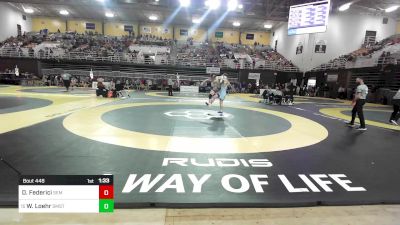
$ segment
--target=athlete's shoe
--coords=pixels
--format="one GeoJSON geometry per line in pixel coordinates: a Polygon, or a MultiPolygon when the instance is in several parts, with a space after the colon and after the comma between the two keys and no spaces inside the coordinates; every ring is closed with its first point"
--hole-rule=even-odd
{"type": "Polygon", "coordinates": [[[207,102],[204,103],[208,106],[209,106],[209,103],[207,102]]]}
{"type": "Polygon", "coordinates": [[[356,126],[354,124],[350,122],[346,122],[346,124],[348,127],[352,127],[352,128],[356,126]]]}
{"type": "Polygon", "coordinates": [[[355,129],[358,131],[365,131],[368,129],[365,127],[359,127],[355,129]]]}
{"type": "Polygon", "coordinates": [[[394,120],[390,120],[390,123],[397,126],[400,125],[394,120]]]}

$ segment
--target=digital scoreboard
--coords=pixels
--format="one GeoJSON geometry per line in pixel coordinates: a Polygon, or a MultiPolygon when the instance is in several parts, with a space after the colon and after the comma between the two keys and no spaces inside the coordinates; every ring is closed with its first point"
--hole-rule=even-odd
{"type": "Polygon", "coordinates": [[[288,24],[288,35],[304,34],[309,33],[313,33],[326,32],[328,22],[330,6],[330,0],[324,0],[326,1],[321,1],[309,3],[298,5],[294,5],[290,7],[288,24]]]}
{"type": "Polygon", "coordinates": [[[114,198],[113,175],[48,175],[44,176],[34,175],[28,175],[26,176],[20,176],[18,189],[19,201],[19,212],[22,213],[109,213],[114,211],[114,198]]]}

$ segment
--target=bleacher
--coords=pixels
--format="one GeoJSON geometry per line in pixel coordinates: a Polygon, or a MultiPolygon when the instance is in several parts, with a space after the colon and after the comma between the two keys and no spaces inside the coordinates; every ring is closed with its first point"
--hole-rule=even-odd
{"type": "Polygon", "coordinates": [[[330,70],[345,69],[358,68],[373,67],[391,65],[397,65],[400,58],[400,35],[394,35],[390,37],[385,39],[380,42],[376,42],[372,45],[370,41],[366,41],[361,48],[354,51],[350,53],[331,60],[327,63],[322,64],[319,66],[312,69],[312,71],[321,71],[330,70]]]}
{"type": "MultiPolygon", "coordinates": [[[[209,77],[209,76],[204,69],[169,67],[144,66],[136,65],[135,66],[129,65],[122,65],[119,67],[119,71],[113,71],[112,65],[106,65],[102,64],[94,65],[83,64],[53,63],[47,62],[41,64],[41,71],[44,76],[56,76],[63,73],[69,73],[82,79],[89,77],[91,69],[95,78],[100,77],[104,78],[106,80],[149,79],[154,80],[160,80],[166,78],[164,77],[174,76],[179,73],[180,80],[185,81],[196,82],[203,81],[209,77]]],[[[227,71],[230,80],[236,83],[239,75],[237,71],[227,71]]]]}
{"type": "Polygon", "coordinates": [[[99,61],[117,62],[137,64],[144,64],[167,65],[187,67],[208,67],[212,66],[217,67],[235,69],[261,69],[283,71],[297,72],[299,69],[292,64],[282,56],[276,57],[269,57],[270,54],[276,55],[269,46],[254,46],[234,45],[223,43],[193,43],[193,42],[177,45],[170,40],[162,40],[161,38],[141,36],[135,38],[131,37],[108,37],[100,35],[86,35],[70,33],[56,33],[46,36],[35,34],[28,34],[23,37],[11,38],[2,43],[0,50],[0,57],[33,58],[41,59],[99,61]]]}

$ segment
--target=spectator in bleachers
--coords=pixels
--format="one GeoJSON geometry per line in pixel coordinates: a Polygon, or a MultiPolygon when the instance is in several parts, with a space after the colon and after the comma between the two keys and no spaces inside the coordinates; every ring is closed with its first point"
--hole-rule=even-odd
{"type": "MultiPolygon", "coordinates": [[[[59,56],[66,56],[74,59],[95,60],[100,57],[104,60],[118,60],[123,59],[129,62],[138,62],[138,52],[132,51],[128,48],[133,44],[144,45],[160,45],[169,47],[170,50],[174,44],[171,40],[153,35],[142,35],[138,36],[130,35],[119,37],[110,37],[90,32],[80,34],[75,32],[65,33],[60,32],[49,34],[43,33],[30,33],[26,35],[15,37],[11,37],[0,44],[2,48],[14,48],[15,55],[19,56],[23,56],[23,51],[19,51],[20,48],[27,48],[29,57],[35,57],[35,52],[38,52],[37,57],[44,58],[53,58],[59,56]]],[[[203,67],[208,65],[219,66],[225,65],[226,62],[232,61],[231,68],[243,68],[245,64],[247,68],[255,68],[258,61],[263,60],[281,69],[288,67],[293,67],[293,64],[282,56],[275,52],[269,47],[265,48],[255,41],[255,47],[238,44],[229,44],[220,42],[196,44],[192,38],[188,38],[186,45],[177,48],[178,55],[176,57],[177,63],[189,66],[199,66],[203,67]],[[251,60],[247,59],[239,66],[235,57],[236,53],[250,56],[251,60]]],[[[169,62],[169,60],[163,58],[159,62],[169,62]]],[[[154,60],[147,60],[148,63],[154,63],[154,60]]],[[[260,66],[264,67],[264,64],[260,66]]]]}

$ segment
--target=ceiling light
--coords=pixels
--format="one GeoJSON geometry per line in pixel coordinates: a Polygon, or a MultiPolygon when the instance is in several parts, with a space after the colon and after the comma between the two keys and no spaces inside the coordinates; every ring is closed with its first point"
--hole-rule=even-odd
{"type": "Polygon", "coordinates": [[[109,18],[113,18],[114,17],[114,13],[110,12],[107,12],[106,11],[105,16],[109,18]]]}
{"type": "Polygon", "coordinates": [[[149,20],[156,21],[154,20],[158,20],[158,17],[154,15],[150,15],[152,16],[149,16],[149,20]]]}
{"type": "Polygon", "coordinates": [[[67,15],[70,13],[66,10],[61,10],[58,12],[62,15],[67,15]]]}
{"type": "Polygon", "coordinates": [[[345,11],[349,9],[351,4],[353,3],[351,2],[344,4],[339,7],[339,11],[345,11]]]}
{"type": "Polygon", "coordinates": [[[34,12],[35,11],[31,8],[24,8],[24,11],[25,13],[29,13],[30,14],[34,12]]]}
{"type": "Polygon", "coordinates": [[[238,5],[238,1],[236,0],[229,0],[228,3],[228,11],[232,11],[237,9],[238,5]]]}
{"type": "Polygon", "coordinates": [[[201,23],[201,19],[197,18],[193,18],[192,21],[192,23],[197,24],[201,23]]]}
{"type": "Polygon", "coordinates": [[[265,23],[264,28],[269,29],[273,28],[272,27],[272,25],[270,24],[266,24],[265,23]]]}
{"type": "Polygon", "coordinates": [[[191,2],[190,0],[180,0],[180,4],[182,7],[186,7],[190,6],[191,2]]]}
{"type": "Polygon", "coordinates": [[[243,7],[243,4],[239,4],[238,7],[240,9],[244,8],[243,7]]]}
{"type": "Polygon", "coordinates": [[[212,10],[214,10],[220,7],[221,3],[220,0],[207,0],[206,2],[205,0],[205,5],[211,9],[212,10]]]}
{"type": "Polygon", "coordinates": [[[233,21],[233,26],[238,27],[241,25],[240,22],[235,21],[234,23],[233,21]]]}
{"type": "Polygon", "coordinates": [[[385,12],[389,13],[395,11],[400,7],[398,6],[392,6],[390,7],[386,9],[385,8],[385,12]]]}

